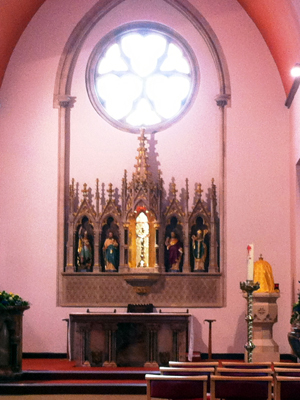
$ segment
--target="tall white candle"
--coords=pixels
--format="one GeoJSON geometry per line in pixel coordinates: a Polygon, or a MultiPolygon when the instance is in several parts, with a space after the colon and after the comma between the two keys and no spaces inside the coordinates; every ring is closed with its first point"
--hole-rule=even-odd
{"type": "Polygon", "coordinates": [[[249,244],[247,247],[248,256],[247,257],[247,280],[253,280],[254,272],[254,246],[253,244],[249,244]]]}

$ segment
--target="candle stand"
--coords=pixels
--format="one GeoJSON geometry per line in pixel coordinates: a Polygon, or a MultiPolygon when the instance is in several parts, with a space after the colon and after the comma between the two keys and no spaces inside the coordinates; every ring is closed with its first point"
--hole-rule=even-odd
{"type": "Polygon", "coordinates": [[[209,323],[209,335],[208,352],[208,360],[211,361],[212,359],[212,323],[216,321],[217,320],[207,319],[203,320],[209,323]]]}
{"type": "Polygon", "coordinates": [[[247,293],[247,314],[245,318],[247,322],[247,343],[245,344],[245,348],[248,354],[247,361],[251,363],[252,361],[252,353],[255,347],[255,346],[253,342],[253,292],[259,289],[260,285],[257,281],[255,284],[253,280],[246,280],[246,282],[240,282],[240,288],[247,293]]]}

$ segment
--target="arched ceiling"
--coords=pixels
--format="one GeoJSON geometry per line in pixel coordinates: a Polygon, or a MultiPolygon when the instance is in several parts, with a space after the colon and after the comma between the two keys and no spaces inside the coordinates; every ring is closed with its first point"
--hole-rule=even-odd
{"type": "MultiPolygon", "coordinates": [[[[300,14],[295,7],[300,4],[295,0],[235,0],[243,7],[260,31],[274,59],[281,77],[287,95],[292,85],[293,81],[290,75],[290,70],[296,62],[300,62],[300,14]]],[[[46,0],[29,0],[21,2],[18,0],[0,0],[0,86],[1,86],[6,69],[13,51],[24,30],[39,8],[46,0]]]]}
{"type": "Polygon", "coordinates": [[[287,0],[237,0],[245,10],[256,25],[260,31],[274,59],[281,77],[287,95],[293,83],[293,79],[290,74],[290,70],[294,66],[296,62],[300,62],[300,11],[294,7],[299,7],[299,1],[287,0]]]}
{"type": "Polygon", "coordinates": [[[0,87],[1,87],[4,75],[12,53],[18,41],[26,27],[39,8],[46,0],[28,0],[21,2],[18,0],[0,0],[0,87]]]}

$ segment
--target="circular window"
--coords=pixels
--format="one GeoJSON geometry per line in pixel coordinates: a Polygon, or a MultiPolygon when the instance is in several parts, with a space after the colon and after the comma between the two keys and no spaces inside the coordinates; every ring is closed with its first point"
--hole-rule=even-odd
{"type": "Polygon", "coordinates": [[[110,123],[119,129],[136,133],[143,127],[148,132],[163,130],[182,117],[189,107],[198,87],[198,66],[193,51],[184,39],[170,29],[163,25],[151,23],[135,23],[123,26],[107,34],[95,47],[89,59],[86,72],[86,80],[89,97],[96,111],[110,123]]]}

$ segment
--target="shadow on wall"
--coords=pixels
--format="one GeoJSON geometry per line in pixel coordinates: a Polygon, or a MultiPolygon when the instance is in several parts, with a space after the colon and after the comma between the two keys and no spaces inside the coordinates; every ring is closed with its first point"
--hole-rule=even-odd
{"type": "Polygon", "coordinates": [[[208,324],[204,323],[204,319],[199,321],[197,318],[194,318],[193,324],[194,332],[194,350],[195,352],[206,353],[208,352],[208,344],[206,344],[203,340],[203,336],[208,338],[208,324]],[[205,325],[207,325],[207,334],[205,331],[205,325]]]}
{"type": "MultiPolygon", "coordinates": [[[[244,312],[238,317],[237,329],[234,336],[234,340],[232,344],[232,345],[227,348],[227,353],[231,354],[232,353],[238,353],[236,352],[242,353],[245,351],[244,346],[247,341],[247,324],[245,320],[245,312],[244,312]]],[[[224,352],[226,352],[225,350],[224,348],[224,352]]]]}

